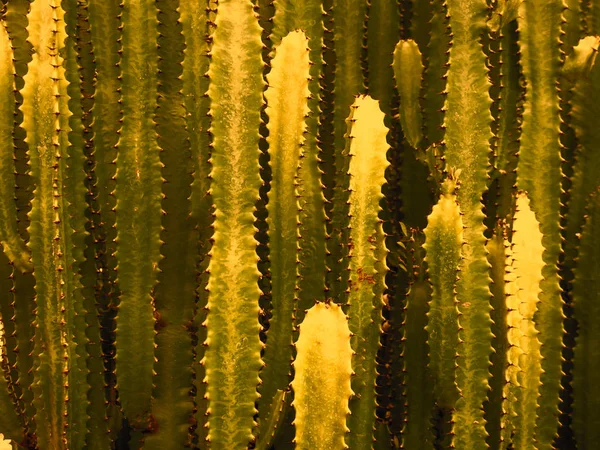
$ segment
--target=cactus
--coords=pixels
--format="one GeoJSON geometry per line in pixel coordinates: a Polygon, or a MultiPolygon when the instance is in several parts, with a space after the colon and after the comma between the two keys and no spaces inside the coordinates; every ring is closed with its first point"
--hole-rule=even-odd
{"type": "Polygon", "coordinates": [[[0,409],[0,431],[15,447],[29,450],[202,449],[509,449],[591,448],[598,439],[596,372],[597,229],[599,202],[598,120],[600,0],[185,0],[5,0],[0,3],[0,409]]]}

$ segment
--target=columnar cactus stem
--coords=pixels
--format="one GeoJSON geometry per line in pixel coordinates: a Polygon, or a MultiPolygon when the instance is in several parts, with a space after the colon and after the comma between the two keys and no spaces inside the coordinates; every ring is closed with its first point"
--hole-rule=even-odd
{"type": "MultiPolygon", "coordinates": [[[[13,113],[14,121],[13,144],[15,171],[15,187],[14,196],[17,208],[18,231],[25,241],[29,241],[28,225],[33,186],[25,137],[25,132],[21,125],[24,115],[20,109],[22,103],[22,94],[17,90],[22,89],[24,82],[23,77],[32,58],[32,46],[27,40],[28,35],[26,27],[28,21],[26,16],[31,3],[27,0],[16,0],[6,5],[4,20],[10,38],[13,56],[16,107],[13,113]]],[[[19,350],[15,358],[18,371],[18,382],[21,386],[21,401],[25,414],[25,423],[29,439],[34,443],[35,420],[35,409],[33,405],[33,393],[31,388],[33,377],[33,345],[35,309],[34,275],[30,272],[24,273],[14,269],[13,273],[14,317],[13,315],[17,343],[19,350]]]]}
{"type": "MultiPolygon", "coordinates": [[[[544,249],[542,245],[542,236],[535,215],[529,207],[529,200],[525,194],[520,194],[517,199],[512,238],[511,261],[511,271],[506,288],[508,298],[507,303],[508,313],[507,317],[509,350],[508,357],[511,394],[505,395],[504,408],[508,414],[507,420],[513,422],[510,427],[513,431],[512,444],[514,448],[536,448],[535,438],[536,410],[539,394],[541,371],[541,346],[538,337],[539,333],[533,320],[539,304],[540,285],[544,263],[542,256],[544,249]]],[[[505,446],[510,443],[505,441],[505,446]]]]}
{"type": "MultiPolygon", "coordinates": [[[[393,67],[397,87],[400,98],[400,120],[405,137],[408,142],[414,149],[419,150],[423,137],[423,122],[422,113],[419,101],[421,93],[421,81],[424,68],[422,62],[422,56],[417,43],[413,40],[402,40],[396,45],[394,53],[393,67]]],[[[424,154],[421,159],[425,159],[424,154]]],[[[422,155],[419,151],[418,155],[422,155]]]]}
{"type": "Polygon", "coordinates": [[[463,216],[465,245],[460,278],[457,284],[457,295],[460,327],[458,335],[456,382],[462,397],[456,402],[456,410],[453,416],[455,435],[452,443],[458,448],[480,448],[485,446],[486,431],[482,405],[487,397],[492,335],[490,329],[490,277],[485,245],[482,197],[487,189],[492,118],[490,110],[491,105],[490,88],[483,50],[479,41],[486,28],[487,6],[484,0],[455,1],[448,0],[447,4],[452,41],[450,51],[447,78],[444,124],[444,155],[448,166],[461,170],[460,185],[457,196],[463,216]]]}
{"type": "Polygon", "coordinates": [[[306,131],[302,148],[302,163],[299,169],[299,183],[298,188],[300,242],[299,261],[298,300],[294,315],[296,324],[301,323],[306,310],[313,306],[315,300],[322,299],[325,286],[326,260],[325,240],[326,236],[325,221],[325,201],[319,167],[320,160],[317,135],[318,135],[321,94],[319,83],[323,68],[323,9],[322,2],[317,0],[295,0],[289,1],[274,1],[275,11],[273,32],[271,38],[275,45],[290,32],[299,29],[304,31],[308,40],[310,67],[310,77],[308,81],[309,95],[308,104],[310,111],[306,119],[306,131]]]}
{"type": "MultiPolygon", "coordinates": [[[[300,178],[300,168],[304,162],[304,147],[306,128],[306,116],[309,112],[308,101],[310,92],[308,86],[310,62],[307,37],[300,31],[293,31],[283,38],[275,50],[275,55],[271,63],[272,69],[267,78],[269,86],[265,93],[267,103],[269,156],[272,178],[267,207],[268,215],[267,219],[269,242],[272,314],[270,321],[264,358],[265,366],[261,375],[264,380],[260,389],[259,414],[266,419],[271,411],[278,410],[273,404],[277,391],[286,390],[291,380],[291,370],[294,316],[297,301],[299,277],[300,206],[298,200],[300,186],[306,181],[300,178]]],[[[260,423],[259,436],[264,435],[269,420],[265,420],[260,423]]]]}
{"type": "MultiPolygon", "coordinates": [[[[23,430],[24,432],[23,423],[17,413],[9,387],[9,383],[4,373],[0,373],[0,413],[2,416],[2,430],[4,437],[12,440],[18,443],[22,443],[24,439],[23,430]]],[[[0,363],[4,371],[8,362],[6,356],[6,349],[4,341],[3,328],[0,323],[0,363]]]]}
{"type": "MultiPolygon", "coordinates": [[[[0,155],[0,177],[4,180],[10,180],[14,177],[15,167],[13,159],[13,146],[12,142],[14,123],[13,113],[15,109],[13,52],[10,43],[8,34],[4,22],[0,28],[0,112],[2,119],[0,123],[0,147],[3,151],[0,155]]],[[[16,205],[14,201],[14,183],[7,182],[2,184],[0,195],[0,241],[5,254],[18,270],[25,271],[32,271],[31,257],[30,252],[18,231],[16,205]]]]}
{"type": "Polygon", "coordinates": [[[156,317],[152,294],[161,257],[160,248],[162,183],[161,166],[153,113],[157,106],[157,21],[154,0],[125,0],[122,13],[123,33],[122,41],[123,47],[121,66],[122,72],[122,98],[123,118],[118,148],[115,195],[117,199],[116,209],[118,282],[120,293],[120,301],[117,319],[116,342],[116,373],[119,380],[117,388],[124,413],[134,428],[143,429],[151,427],[151,399],[153,386],[154,342],[156,317]]]}
{"type": "Polygon", "coordinates": [[[395,94],[393,81],[394,73],[391,66],[393,59],[394,47],[400,36],[400,18],[397,0],[370,1],[368,12],[366,47],[367,55],[367,81],[369,95],[380,102],[381,108],[386,114],[390,113],[391,101],[395,94]]]}
{"type": "Polygon", "coordinates": [[[179,449],[192,445],[192,438],[188,431],[193,414],[194,400],[190,394],[193,384],[193,369],[194,361],[192,336],[196,296],[196,246],[198,239],[190,202],[193,166],[190,149],[190,141],[186,125],[186,116],[182,80],[184,52],[184,38],[179,20],[180,1],[160,0],[156,3],[158,15],[158,100],[155,120],[162,167],[163,184],[161,250],[163,258],[159,264],[158,283],[154,290],[157,332],[154,369],[153,416],[157,426],[153,433],[145,437],[144,449],[179,449]]]}
{"type": "MultiPolygon", "coordinates": [[[[460,394],[456,381],[456,368],[457,348],[460,342],[458,334],[460,327],[456,288],[462,256],[461,249],[463,242],[463,226],[460,209],[456,200],[454,180],[447,180],[443,187],[443,193],[428,218],[428,224],[424,231],[426,237],[424,247],[426,253],[425,260],[428,266],[429,279],[432,289],[431,299],[429,306],[427,330],[430,353],[429,358],[429,365],[434,387],[434,399],[443,421],[440,428],[446,432],[460,394]]],[[[441,443],[445,448],[451,446],[451,439],[447,436],[441,436],[441,443]]]]}
{"type": "Polygon", "coordinates": [[[579,255],[575,272],[573,299],[575,310],[575,316],[579,325],[579,333],[574,351],[573,388],[574,393],[573,420],[572,428],[575,434],[578,448],[588,448],[593,447],[600,437],[600,421],[595,413],[598,409],[600,396],[598,378],[600,372],[597,366],[600,359],[598,353],[598,334],[597,321],[600,316],[600,285],[598,277],[600,262],[600,247],[598,239],[600,220],[600,195],[598,189],[590,196],[586,216],[581,235],[579,255]]]}
{"type": "Polygon", "coordinates": [[[557,407],[561,376],[563,321],[562,304],[557,267],[561,244],[560,233],[561,155],[559,137],[560,121],[557,82],[561,65],[560,42],[560,29],[563,6],[562,0],[529,0],[521,4],[518,17],[522,67],[526,85],[526,92],[517,178],[518,188],[527,192],[531,202],[531,208],[536,215],[543,237],[545,267],[541,287],[540,305],[535,318],[542,346],[542,385],[540,389],[536,435],[537,446],[541,449],[550,448],[556,433],[558,420],[557,407]]]}
{"type": "Polygon", "coordinates": [[[383,197],[382,188],[385,182],[385,170],[389,164],[386,158],[388,147],[386,137],[388,130],[384,123],[384,115],[377,101],[369,96],[362,96],[355,99],[349,119],[350,133],[347,139],[348,154],[350,158],[349,171],[350,208],[349,259],[349,283],[348,304],[349,326],[353,336],[351,341],[354,351],[352,366],[355,373],[352,383],[353,396],[350,402],[351,414],[348,419],[349,434],[347,440],[349,448],[371,448],[374,440],[376,398],[375,394],[376,362],[382,319],[383,295],[385,288],[384,275],[387,268],[385,262],[387,252],[380,216],[381,208],[379,204],[383,197]]]}
{"type": "Polygon", "coordinates": [[[97,240],[95,257],[98,287],[101,291],[97,298],[101,324],[101,333],[108,401],[108,412],[111,434],[114,438],[121,423],[119,408],[116,404],[115,385],[115,318],[118,301],[118,286],[114,283],[117,276],[116,251],[116,207],[115,187],[116,159],[119,146],[119,137],[122,115],[121,75],[122,31],[120,0],[89,0],[88,12],[95,64],[94,95],[91,113],[93,117],[94,172],[97,188],[96,199],[99,223],[95,223],[91,234],[97,240]]]}
{"type": "Polygon", "coordinates": [[[296,411],[295,425],[296,429],[295,447],[299,450],[337,450],[348,449],[344,437],[347,430],[346,417],[349,412],[348,399],[352,395],[351,384],[352,369],[350,362],[353,353],[350,343],[350,332],[346,318],[340,306],[332,303],[318,303],[308,311],[300,329],[300,335],[296,344],[297,356],[294,362],[295,377],[292,383],[294,394],[293,405],[296,411]]]}
{"type": "Polygon", "coordinates": [[[46,424],[37,429],[38,445],[42,448],[64,449],[72,442],[73,448],[82,448],[85,436],[87,395],[75,392],[78,398],[71,398],[68,388],[71,382],[86,385],[86,375],[79,366],[78,345],[85,346],[85,342],[76,342],[82,336],[75,336],[71,327],[84,318],[80,308],[81,296],[78,273],[71,269],[77,259],[68,201],[66,197],[71,169],[67,160],[69,144],[68,138],[70,113],[68,107],[67,81],[64,76],[63,57],[65,50],[64,10],[54,0],[44,0],[33,3],[28,17],[30,41],[36,50],[24,81],[22,109],[33,176],[36,186],[30,217],[30,228],[32,259],[35,268],[37,313],[36,321],[34,377],[33,388],[37,422],[46,424]],[[42,121],[37,117],[43,113],[42,121]]]}
{"type": "Polygon", "coordinates": [[[348,160],[343,151],[345,147],[344,137],[347,131],[346,121],[355,96],[365,90],[364,75],[361,69],[361,56],[363,47],[364,23],[367,10],[367,0],[333,0],[333,28],[335,59],[335,76],[333,121],[334,131],[333,153],[334,157],[334,202],[328,230],[330,237],[328,241],[328,294],[334,301],[344,303],[347,299],[346,292],[348,278],[347,267],[347,259],[348,249],[346,245],[348,219],[347,215],[348,181],[346,174],[348,160]]]}
{"type": "Polygon", "coordinates": [[[506,383],[508,343],[507,332],[507,300],[505,287],[508,268],[507,243],[506,230],[504,226],[498,225],[494,230],[494,234],[485,246],[488,252],[488,260],[491,266],[490,273],[492,281],[491,289],[492,295],[491,304],[492,308],[491,315],[493,322],[492,327],[494,352],[491,356],[492,370],[492,376],[490,380],[490,390],[485,408],[486,418],[486,428],[489,435],[487,444],[494,450],[506,447],[511,441],[504,443],[504,433],[511,435],[512,430],[506,426],[506,412],[503,408],[503,400],[506,383]]]}
{"type": "Polygon", "coordinates": [[[263,88],[261,50],[261,31],[250,0],[228,0],[219,2],[209,75],[212,81],[209,91],[213,121],[211,131],[214,137],[212,154],[211,191],[215,204],[214,243],[209,266],[207,331],[206,352],[203,361],[208,385],[206,394],[209,400],[209,433],[207,438],[215,448],[244,448],[252,438],[259,369],[262,365],[260,354],[262,345],[260,341],[258,272],[253,211],[261,182],[259,174],[259,130],[263,88]]]}
{"type": "Polygon", "coordinates": [[[431,294],[431,287],[426,279],[424,264],[419,269],[418,278],[411,284],[406,299],[404,326],[404,351],[402,355],[404,363],[407,408],[406,421],[402,430],[402,449],[420,448],[427,450],[433,449],[433,436],[431,432],[430,413],[433,408],[433,402],[430,385],[430,375],[428,367],[429,349],[427,342],[427,316],[431,294]]]}
{"type": "Polygon", "coordinates": [[[86,204],[77,206],[81,209],[86,208],[86,217],[89,221],[81,220],[76,224],[79,231],[88,230],[84,237],[83,250],[83,257],[79,263],[82,287],[82,302],[85,313],[85,334],[87,338],[85,349],[90,355],[84,355],[82,346],[78,346],[79,353],[86,357],[84,361],[89,369],[88,378],[89,385],[95,387],[87,391],[89,420],[87,425],[89,432],[86,437],[86,446],[91,450],[101,450],[111,445],[111,441],[108,431],[108,421],[106,403],[107,396],[102,353],[101,330],[98,314],[98,304],[101,303],[102,289],[100,272],[102,253],[105,249],[102,226],[97,199],[98,188],[95,173],[96,164],[94,149],[93,116],[91,112],[94,102],[94,79],[97,74],[92,45],[87,1],[75,4],[71,3],[65,6],[67,31],[76,51],[76,69],[73,59],[69,59],[71,64],[66,68],[69,85],[70,108],[74,113],[70,118],[70,158],[76,157],[69,166],[76,177],[83,164],[85,180],[79,180],[85,187],[84,191],[86,204]],[[86,161],[75,162],[81,153],[86,161]],[[74,112],[80,107],[80,115],[74,112]],[[77,150],[83,147],[83,152],[77,150]]]}
{"type": "Polygon", "coordinates": [[[197,299],[195,311],[193,336],[195,404],[195,416],[194,445],[196,438],[200,446],[206,445],[208,400],[205,398],[206,388],[204,367],[200,363],[204,355],[205,346],[201,345],[206,339],[206,328],[201,326],[206,317],[206,305],[208,294],[206,290],[208,279],[207,267],[209,262],[212,236],[213,208],[212,199],[209,192],[210,186],[210,141],[209,131],[210,125],[208,88],[210,81],[207,75],[209,64],[209,54],[211,43],[209,20],[214,19],[214,1],[196,0],[179,3],[181,24],[185,42],[182,79],[183,83],[182,90],[187,113],[186,120],[190,143],[190,148],[194,170],[191,198],[192,217],[198,228],[197,283],[197,299]]]}

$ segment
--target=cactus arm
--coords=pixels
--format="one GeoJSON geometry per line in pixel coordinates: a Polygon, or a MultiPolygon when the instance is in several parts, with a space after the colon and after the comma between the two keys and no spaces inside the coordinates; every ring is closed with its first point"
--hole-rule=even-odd
{"type": "MultiPolygon", "coordinates": [[[[507,333],[507,317],[508,311],[505,285],[507,272],[507,259],[506,230],[501,225],[497,225],[491,238],[486,245],[488,253],[488,260],[491,266],[490,273],[492,281],[491,287],[492,295],[491,304],[492,332],[494,336],[492,343],[494,351],[491,357],[491,368],[490,389],[485,407],[486,428],[489,435],[488,444],[491,449],[498,449],[505,438],[507,426],[506,422],[508,418],[506,412],[503,408],[503,397],[505,393],[507,366],[507,358],[509,347],[507,333]]],[[[509,429],[508,436],[512,433],[509,429]]]]}
{"type": "Polygon", "coordinates": [[[559,0],[530,0],[522,4],[519,13],[519,30],[523,72],[527,89],[525,101],[517,179],[518,188],[527,192],[531,201],[531,207],[539,221],[543,239],[545,264],[541,289],[540,305],[535,319],[542,345],[542,384],[540,391],[536,440],[539,448],[550,448],[556,434],[558,398],[560,388],[563,327],[562,304],[557,265],[561,242],[560,236],[561,152],[559,140],[560,117],[556,82],[560,69],[561,59],[559,43],[563,2],[559,0]]]}
{"type": "Polygon", "coordinates": [[[400,120],[404,134],[408,142],[413,148],[418,149],[423,138],[423,122],[422,113],[419,100],[421,91],[421,81],[424,68],[421,60],[422,56],[415,41],[411,40],[403,40],[396,45],[394,53],[393,68],[398,91],[400,98],[400,120]]]}
{"type": "MultiPolygon", "coordinates": [[[[22,94],[18,91],[23,88],[24,82],[23,77],[32,58],[32,44],[27,40],[28,34],[26,27],[28,23],[27,15],[30,5],[29,0],[15,0],[6,5],[5,22],[11,41],[14,58],[14,71],[16,107],[14,111],[14,129],[13,138],[15,170],[15,199],[17,207],[18,228],[19,232],[25,241],[29,241],[28,227],[30,222],[28,214],[30,210],[33,190],[33,180],[31,174],[28,151],[28,146],[25,140],[25,131],[21,125],[23,120],[23,113],[20,108],[23,101],[22,94]]],[[[35,281],[32,273],[22,273],[17,270],[13,272],[14,284],[13,288],[14,300],[14,319],[17,342],[19,351],[16,357],[19,377],[18,382],[22,386],[21,398],[25,413],[25,424],[27,429],[28,439],[32,439],[35,431],[35,408],[33,404],[33,392],[31,388],[33,381],[33,345],[35,309],[35,281]]]]}
{"type": "Polygon", "coordinates": [[[572,428],[579,448],[589,448],[594,446],[600,437],[600,422],[596,413],[600,396],[598,391],[599,379],[598,361],[600,361],[598,353],[598,329],[595,324],[600,316],[600,281],[598,276],[600,263],[600,246],[597,237],[599,232],[600,218],[600,195],[597,189],[589,198],[587,214],[581,233],[579,256],[575,273],[573,292],[573,299],[576,318],[579,326],[574,353],[573,385],[574,397],[572,428]]]}
{"type": "MultiPolygon", "coordinates": [[[[23,425],[17,412],[15,406],[10,390],[9,383],[4,373],[0,373],[0,414],[2,418],[0,425],[0,432],[7,438],[19,443],[23,443],[23,425]]],[[[4,331],[3,324],[0,324],[0,363],[3,370],[8,363],[6,352],[4,331]]]]}
{"type": "Polygon", "coordinates": [[[332,210],[329,215],[330,223],[328,227],[329,237],[327,242],[328,258],[327,287],[330,298],[339,303],[346,303],[348,249],[346,244],[347,238],[348,214],[347,204],[348,194],[347,164],[348,164],[344,138],[347,132],[346,118],[350,115],[350,108],[354,101],[354,96],[361,93],[365,90],[362,62],[364,26],[367,9],[367,0],[334,0],[332,9],[333,27],[333,47],[335,51],[334,99],[333,110],[333,145],[332,150],[334,163],[332,167],[334,199],[332,210]]]}
{"type": "MultiPolygon", "coordinates": [[[[463,241],[463,227],[460,210],[453,192],[455,186],[449,181],[445,181],[444,191],[428,218],[428,224],[424,231],[426,237],[424,247],[426,253],[425,260],[428,266],[428,274],[432,289],[426,328],[428,335],[430,373],[433,379],[433,387],[436,405],[441,410],[442,420],[449,421],[449,415],[453,412],[459,393],[456,381],[456,358],[459,341],[459,328],[456,289],[459,267],[461,260],[461,248],[463,241]]],[[[442,436],[442,441],[447,443],[447,436],[442,436]]]]}
{"type": "Polygon", "coordinates": [[[482,196],[486,190],[489,164],[492,116],[490,112],[491,100],[489,93],[490,86],[483,50],[479,42],[480,37],[486,29],[487,7],[485,0],[471,0],[467,2],[459,1],[448,1],[449,24],[452,34],[447,80],[444,124],[446,131],[444,137],[444,153],[448,166],[462,170],[457,198],[463,213],[465,246],[460,279],[457,285],[457,294],[460,323],[456,382],[461,395],[453,415],[454,425],[454,444],[459,448],[481,448],[485,446],[486,432],[482,406],[487,396],[491,347],[489,269],[485,247],[482,196]]]}
{"type": "Polygon", "coordinates": [[[8,33],[3,23],[0,30],[0,115],[3,119],[0,123],[0,147],[2,151],[0,158],[0,178],[8,182],[2,183],[0,194],[0,239],[4,252],[17,269],[23,271],[32,271],[29,249],[25,246],[25,242],[19,234],[17,227],[17,212],[14,197],[14,184],[7,181],[14,178],[15,167],[13,158],[13,146],[12,142],[14,123],[14,118],[13,114],[15,109],[13,53],[11,46],[8,33]]]}
{"type": "Polygon", "coordinates": [[[367,78],[369,95],[380,102],[382,109],[386,114],[390,114],[390,106],[394,93],[394,85],[393,81],[394,73],[392,67],[394,47],[400,36],[400,17],[397,0],[381,0],[370,2],[368,11],[367,32],[367,54],[368,74],[367,78]]]}
{"type": "Polygon", "coordinates": [[[157,103],[157,20],[154,2],[149,0],[132,0],[124,4],[122,16],[123,25],[122,90],[123,121],[120,133],[115,192],[117,199],[116,211],[118,280],[120,298],[116,334],[116,370],[119,395],[124,413],[132,427],[143,430],[150,425],[155,338],[155,323],[153,299],[151,293],[155,285],[160,252],[162,180],[158,145],[153,114],[157,103]]]}
{"type": "Polygon", "coordinates": [[[514,286],[508,288],[513,297],[509,315],[513,314],[508,323],[509,327],[516,327],[516,337],[509,331],[509,345],[520,349],[517,380],[520,387],[516,403],[510,407],[517,413],[517,425],[514,430],[513,444],[515,448],[538,448],[535,439],[536,409],[539,393],[541,370],[541,359],[539,335],[533,319],[539,303],[540,285],[544,263],[542,256],[544,250],[539,225],[534,214],[530,208],[526,194],[520,194],[517,199],[517,207],[514,223],[514,232],[512,236],[512,274],[514,286]]]}
{"type": "Polygon", "coordinates": [[[28,230],[31,237],[29,244],[31,250],[34,267],[37,313],[35,327],[33,394],[36,411],[36,422],[44,425],[37,428],[38,445],[42,448],[66,449],[67,397],[69,358],[66,317],[67,297],[70,293],[65,285],[64,269],[72,263],[66,260],[65,252],[68,237],[64,235],[64,219],[66,215],[64,208],[61,190],[64,176],[64,163],[60,160],[66,153],[63,137],[68,129],[61,129],[64,123],[62,116],[68,99],[62,91],[64,81],[61,77],[61,58],[59,54],[63,49],[64,31],[60,7],[50,0],[34,2],[28,15],[29,38],[35,51],[24,80],[22,111],[24,115],[23,127],[26,131],[32,176],[36,183],[35,195],[29,217],[31,222],[28,230]]]}
{"type": "Polygon", "coordinates": [[[262,346],[259,337],[259,295],[255,232],[253,211],[261,181],[259,176],[258,149],[260,117],[263,89],[261,51],[261,31],[249,0],[230,0],[219,2],[209,76],[212,81],[209,91],[213,121],[211,130],[214,135],[212,157],[212,183],[211,192],[215,203],[214,242],[209,267],[207,328],[206,351],[203,361],[206,375],[210,414],[208,439],[214,447],[233,448],[245,447],[252,438],[259,369],[262,365],[260,354],[262,346]]]}
{"type": "Polygon", "coordinates": [[[294,362],[295,375],[292,385],[294,392],[294,400],[292,404],[296,412],[295,425],[296,429],[295,448],[299,450],[341,450],[347,448],[344,437],[347,430],[346,419],[348,412],[348,399],[352,395],[351,384],[351,366],[352,350],[350,342],[350,332],[346,317],[341,308],[335,304],[318,303],[308,311],[300,329],[299,339],[296,343],[297,356],[294,362]]]}
{"type": "MultiPolygon", "coordinates": [[[[261,375],[263,382],[260,389],[259,416],[267,417],[267,412],[273,410],[272,403],[278,390],[285,390],[290,382],[293,338],[293,324],[298,282],[299,223],[298,184],[304,181],[298,179],[299,166],[303,163],[303,148],[306,125],[305,117],[308,113],[308,83],[310,62],[306,36],[300,31],[293,31],[283,38],[275,50],[275,56],[271,62],[272,71],[267,76],[268,87],[265,93],[267,104],[266,112],[269,119],[268,126],[269,132],[268,141],[272,179],[267,208],[268,239],[270,260],[272,311],[264,356],[265,367],[261,375]]],[[[259,436],[265,432],[269,422],[264,420],[260,425],[259,436]]]]}
{"type": "Polygon", "coordinates": [[[381,209],[379,204],[383,197],[381,190],[385,182],[385,171],[389,164],[385,156],[389,147],[386,140],[388,130],[384,123],[384,114],[380,109],[378,101],[368,96],[361,96],[355,100],[349,120],[350,124],[349,146],[350,232],[348,315],[354,353],[352,360],[352,367],[355,374],[352,381],[353,396],[350,401],[351,414],[348,419],[349,434],[346,440],[350,448],[372,448],[374,439],[376,399],[375,384],[377,374],[376,363],[382,319],[383,295],[385,288],[384,278],[386,269],[385,260],[387,253],[382,225],[379,216],[381,209]]]}
{"type": "Polygon", "coordinates": [[[196,246],[198,238],[191,212],[192,160],[190,150],[190,142],[186,128],[184,97],[182,93],[183,82],[181,78],[185,44],[178,12],[180,1],[160,0],[156,4],[158,11],[158,57],[159,83],[156,122],[162,167],[163,184],[161,250],[163,258],[159,264],[158,283],[154,289],[157,326],[152,407],[156,427],[144,440],[144,449],[180,449],[191,445],[191,437],[188,432],[194,409],[194,399],[190,394],[193,384],[193,371],[194,359],[191,334],[196,300],[196,246]]]}

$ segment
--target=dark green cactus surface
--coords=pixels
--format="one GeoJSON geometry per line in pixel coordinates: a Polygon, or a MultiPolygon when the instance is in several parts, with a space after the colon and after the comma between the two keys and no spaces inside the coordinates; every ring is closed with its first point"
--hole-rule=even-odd
{"type": "Polygon", "coordinates": [[[35,450],[345,450],[600,450],[600,0],[0,0],[0,436],[0,448],[35,450]]]}

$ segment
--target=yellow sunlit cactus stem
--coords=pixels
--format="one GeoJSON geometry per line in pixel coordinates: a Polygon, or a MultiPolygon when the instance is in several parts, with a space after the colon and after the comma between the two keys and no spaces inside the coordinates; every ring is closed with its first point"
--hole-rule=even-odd
{"type": "Polygon", "coordinates": [[[524,192],[517,197],[510,254],[508,262],[510,272],[506,283],[508,340],[509,344],[506,393],[504,403],[513,435],[512,440],[514,448],[535,448],[534,434],[536,419],[536,409],[539,392],[541,372],[541,348],[537,330],[534,321],[534,316],[538,309],[542,271],[544,267],[542,237],[537,219],[531,209],[528,197],[524,192]]]}
{"type": "Polygon", "coordinates": [[[350,126],[350,135],[347,141],[350,159],[349,168],[350,181],[349,210],[350,218],[349,283],[348,304],[349,324],[352,335],[352,346],[355,352],[352,365],[355,375],[352,382],[353,397],[350,403],[351,416],[347,419],[351,432],[347,439],[350,448],[367,448],[372,445],[377,405],[375,390],[377,371],[376,359],[382,320],[383,296],[385,288],[384,275],[386,271],[385,259],[387,254],[382,226],[380,202],[383,198],[382,189],[385,182],[385,171],[389,164],[385,156],[389,147],[386,140],[388,130],[384,123],[384,115],[377,101],[369,96],[360,96],[354,102],[349,120],[350,126]]]}
{"type": "Polygon", "coordinates": [[[348,448],[344,437],[347,431],[346,418],[349,412],[348,401],[352,394],[351,383],[352,368],[350,362],[353,354],[350,342],[350,331],[348,325],[348,319],[340,306],[332,303],[318,303],[308,311],[304,320],[300,326],[300,333],[296,346],[297,355],[294,363],[295,377],[292,383],[294,394],[293,404],[296,415],[294,423],[296,431],[295,444],[297,450],[340,450],[348,448]]]}

